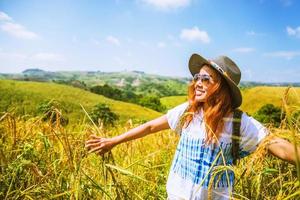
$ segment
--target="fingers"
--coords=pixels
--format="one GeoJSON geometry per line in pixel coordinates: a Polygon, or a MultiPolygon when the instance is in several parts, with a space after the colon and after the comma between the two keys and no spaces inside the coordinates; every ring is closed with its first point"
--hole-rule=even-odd
{"type": "Polygon", "coordinates": [[[89,144],[93,144],[101,142],[102,137],[99,137],[94,134],[89,136],[89,141],[88,139],[85,143],[85,145],[87,148],[91,145],[89,144]]]}
{"type": "Polygon", "coordinates": [[[101,145],[95,147],[95,148],[90,149],[88,153],[92,153],[95,152],[96,153],[102,150],[103,146],[103,144],[99,144],[101,145]]]}
{"type": "Polygon", "coordinates": [[[101,143],[100,141],[99,143],[87,144],[86,143],[85,148],[89,149],[88,150],[95,147],[99,146],[101,143]]]}
{"type": "Polygon", "coordinates": [[[86,144],[90,144],[97,143],[102,141],[102,139],[92,139],[87,141],[86,140],[86,144]]]}
{"type": "Polygon", "coordinates": [[[91,139],[101,139],[103,137],[98,136],[94,134],[93,134],[88,137],[91,139]]]}
{"type": "Polygon", "coordinates": [[[106,139],[102,137],[100,137],[94,134],[93,134],[89,136],[89,141],[88,139],[85,143],[85,149],[86,147],[88,151],[89,149],[88,153],[95,153],[99,155],[101,155],[105,153],[110,150],[109,144],[108,146],[107,146],[105,140],[106,142],[106,139]],[[107,147],[105,147],[106,145],[107,147]]]}

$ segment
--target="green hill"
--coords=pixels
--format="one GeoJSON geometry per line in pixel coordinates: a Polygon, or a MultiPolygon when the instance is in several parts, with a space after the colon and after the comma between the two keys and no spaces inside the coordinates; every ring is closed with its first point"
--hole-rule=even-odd
{"type": "Polygon", "coordinates": [[[164,97],[160,98],[161,103],[165,106],[166,106],[167,110],[172,108],[186,101],[187,101],[187,96],[171,96],[169,97],[164,97]]]}
{"type": "Polygon", "coordinates": [[[0,80],[0,111],[14,111],[23,115],[36,115],[38,104],[46,100],[50,100],[54,99],[60,102],[62,106],[66,109],[66,113],[70,119],[71,124],[83,119],[85,115],[80,105],[81,103],[87,111],[90,111],[93,106],[99,103],[105,103],[109,105],[113,111],[119,115],[121,120],[125,121],[129,119],[133,119],[138,121],[142,121],[152,119],[161,115],[160,113],[137,105],[109,99],[100,95],[94,94],[84,90],[64,85],[52,83],[23,81],[0,80]]]}
{"type": "MultiPolygon", "coordinates": [[[[250,114],[252,114],[258,110],[259,108],[268,103],[273,104],[276,106],[281,106],[282,104],[282,99],[287,88],[288,87],[275,87],[262,86],[258,87],[255,87],[242,90],[243,100],[241,107],[242,110],[247,112],[250,114]]],[[[165,105],[168,109],[172,108],[181,103],[185,102],[187,98],[186,96],[172,96],[170,97],[164,97],[160,99],[163,105],[165,105]]],[[[297,88],[291,88],[289,92],[287,105],[291,106],[300,106],[300,87],[295,87],[297,88]]]]}
{"type": "Polygon", "coordinates": [[[77,87],[86,88],[90,88],[94,86],[108,84],[108,85],[116,87],[120,89],[129,90],[138,94],[144,95],[150,93],[159,96],[182,95],[186,93],[186,86],[190,79],[182,77],[172,77],[150,74],[145,73],[140,71],[130,71],[112,72],[90,71],[60,71],[54,72],[46,71],[38,69],[27,69],[21,73],[15,74],[0,74],[0,79],[23,80],[27,81],[48,82],[53,82],[70,85],[77,87]]]}
{"type": "MultiPolygon", "coordinates": [[[[264,86],[266,87],[256,87],[248,89],[242,91],[243,98],[243,102],[241,108],[242,110],[246,111],[250,114],[252,114],[265,104],[273,104],[280,107],[282,106],[282,100],[287,87],[270,87],[264,86]]],[[[294,107],[296,106],[299,107],[300,105],[300,88],[298,87],[294,87],[296,88],[291,88],[288,94],[288,100],[287,105],[294,107]]]]}

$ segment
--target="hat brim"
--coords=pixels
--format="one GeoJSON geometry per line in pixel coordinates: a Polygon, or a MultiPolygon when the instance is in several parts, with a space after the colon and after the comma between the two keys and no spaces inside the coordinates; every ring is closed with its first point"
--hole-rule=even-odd
{"type": "Polygon", "coordinates": [[[189,63],[189,69],[193,77],[197,72],[198,74],[200,70],[204,65],[208,65],[217,71],[226,81],[227,82],[231,92],[231,96],[233,101],[232,103],[232,107],[234,108],[238,108],[242,103],[242,95],[240,90],[236,84],[227,76],[226,76],[222,73],[216,68],[212,65],[211,65],[209,61],[203,57],[197,54],[193,54],[190,58],[189,63]]]}

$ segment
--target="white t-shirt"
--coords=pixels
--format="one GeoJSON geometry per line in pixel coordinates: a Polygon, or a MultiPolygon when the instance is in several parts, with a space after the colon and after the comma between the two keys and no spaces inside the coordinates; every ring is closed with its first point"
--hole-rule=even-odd
{"type": "MultiPolygon", "coordinates": [[[[180,134],[180,138],[172,164],[167,183],[167,191],[169,199],[208,199],[208,185],[213,184],[211,194],[213,199],[228,199],[231,191],[234,180],[234,172],[227,170],[227,172],[224,170],[215,176],[212,172],[216,169],[217,166],[231,165],[233,161],[232,152],[232,117],[225,119],[224,130],[220,136],[218,145],[210,144],[209,145],[205,144],[205,125],[203,119],[203,115],[202,111],[193,115],[193,119],[187,127],[182,129],[180,134]],[[224,155],[225,160],[221,159],[224,155]]],[[[261,141],[265,138],[268,133],[267,129],[263,125],[253,118],[244,113],[243,112],[241,119],[241,125],[240,130],[241,140],[239,145],[240,149],[239,153],[241,158],[246,156],[253,152],[261,141]]],[[[188,101],[168,111],[166,116],[171,129],[175,131],[178,122],[181,116],[187,107],[188,105],[188,101]]]]}

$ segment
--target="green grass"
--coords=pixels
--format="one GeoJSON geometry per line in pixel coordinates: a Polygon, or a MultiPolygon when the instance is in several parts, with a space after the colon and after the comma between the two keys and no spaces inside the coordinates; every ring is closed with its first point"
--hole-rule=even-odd
{"type": "Polygon", "coordinates": [[[109,99],[109,98],[76,88],[68,86],[52,83],[29,82],[6,80],[0,80],[0,93],[1,97],[0,102],[0,111],[14,110],[23,115],[35,115],[38,104],[45,100],[50,100],[54,99],[60,102],[66,110],[68,116],[70,117],[71,123],[76,123],[84,118],[84,113],[79,105],[82,104],[88,112],[95,105],[99,103],[106,103],[111,107],[112,111],[118,114],[121,120],[135,119],[143,121],[152,119],[161,115],[161,114],[150,109],[133,104],[109,99]]]}
{"type": "Polygon", "coordinates": [[[166,106],[167,110],[172,108],[186,101],[187,101],[187,96],[171,96],[169,97],[164,97],[160,98],[161,103],[165,106],[166,106]]]}

